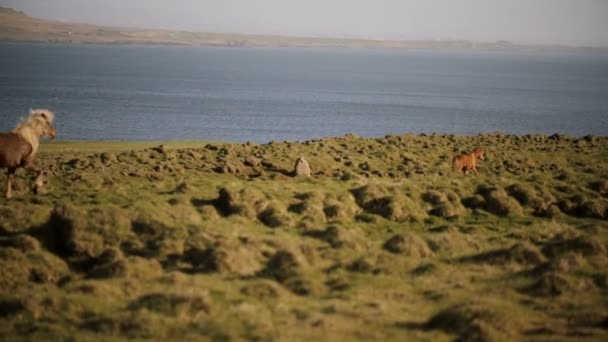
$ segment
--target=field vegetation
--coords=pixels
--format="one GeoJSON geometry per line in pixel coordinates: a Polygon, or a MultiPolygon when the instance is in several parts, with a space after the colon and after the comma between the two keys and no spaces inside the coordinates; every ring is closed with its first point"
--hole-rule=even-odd
{"type": "Polygon", "coordinates": [[[579,137],[535,135],[516,136],[498,133],[473,136],[433,135],[393,135],[380,138],[365,138],[352,135],[299,142],[239,143],[186,142],[182,143],[78,142],[44,142],[36,164],[48,171],[46,182],[37,195],[31,192],[31,180],[25,171],[19,170],[13,200],[0,199],[0,336],[12,340],[292,340],[409,340],[449,341],[556,340],[607,340],[608,329],[608,137],[579,137]],[[477,162],[478,176],[457,174],[450,169],[453,156],[478,146],[485,150],[485,160],[477,162]],[[294,176],[294,163],[301,155],[310,163],[311,177],[294,176]]]}

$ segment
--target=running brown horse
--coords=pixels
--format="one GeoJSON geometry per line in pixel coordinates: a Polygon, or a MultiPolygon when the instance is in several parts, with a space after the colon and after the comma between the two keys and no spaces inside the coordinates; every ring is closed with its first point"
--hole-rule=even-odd
{"type": "Polygon", "coordinates": [[[38,169],[34,165],[34,160],[39,148],[40,138],[46,136],[54,138],[56,134],[56,130],[52,125],[54,117],[54,113],[46,109],[35,109],[30,111],[29,116],[21,121],[14,130],[8,133],[0,133],[0,168],[7,168],[6,198],[10,198],[13,196],[12,185],[15,172],[17,168],[23,167],[34,172],[36,176],[35,183],[36,189],[42,185],[43,171],[38,169]]]}
{"type": "Polygon", "coordinates": [[[476,175],[478,174],[476,166],[476,159],[484,160],[484,152],[480,147],[475,147],[472,152],[468,153],[464,153],[454,157],[452,162],[453,170],[454,172],[461,171],[465,176],[467,171],[471,171],[476,175]]]}

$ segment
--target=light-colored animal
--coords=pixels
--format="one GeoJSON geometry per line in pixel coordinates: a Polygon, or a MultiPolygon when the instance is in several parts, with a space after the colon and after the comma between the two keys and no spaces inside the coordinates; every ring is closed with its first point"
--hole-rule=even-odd
{"type": "Polygon", "coordinates": [[[295,176],[310,177],[311,175],[311,171],[309,163],[305,160],[303,156],[300,156],[296,161],[294,167],[293,175],[295,176]]]}
{"type": "Polygon", "coordinates": [[[464,175],[468,171],[472,171],[475,175],[479,174],[476,168],[476,163],[477,159],[484,160],[484,152],[481,148],[477,147],[469,153],[465,153],[458,155],[453,158],[452,164],[454,172],[462,171],[464,175]]]}
{"type": "Polygon", "coordinates": [[[34,167],[34,160],[38,151],[41,137],[48,136],[54,138],[57,130],[53,127],[54,113],[46,109],[35,109],[30,111],[29,116],[21,121],[14,130],[8,133],[0,133],[0,168],[7,168],[6,198],[10,198],[13,196],[12,185],[13,179],[17,168],[22,167],[34,172],[36,176],[35,183],[37,189],[43,182],[43,171],[34,167]]]}

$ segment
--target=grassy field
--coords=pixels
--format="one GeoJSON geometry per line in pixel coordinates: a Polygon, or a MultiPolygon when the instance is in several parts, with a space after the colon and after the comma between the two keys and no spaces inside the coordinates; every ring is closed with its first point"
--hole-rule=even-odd
{"type": "Polygon", "coordinates": [[[524,340],[608,340],[608,137],[512,136],[498,133],[475,136],[411,135],[364,138],[351,135],[301,142],[242,144],[195,142],[56,142],[43,144],[36,164],[49,171],[43,194],[32,194],[29,175],[20,169],[13,200],[0,199],[0,337],[10,340],[269,340],[376,340],[481,341],[524,340]],[[486,149],[486,160],[478,162],[479,176],[457,174],[451,171],[452,156],[476,146],[486,149]],[[312,177],[294,177],[294,161],[302,155],[310,163],[312,177]]]}

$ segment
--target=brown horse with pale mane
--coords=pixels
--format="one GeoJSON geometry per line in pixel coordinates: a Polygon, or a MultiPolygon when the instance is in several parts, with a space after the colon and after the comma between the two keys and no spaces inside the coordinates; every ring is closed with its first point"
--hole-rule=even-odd
{"type": "Polygon", "coordinates": [[[57,130],[53,127],[54,113],[46,109],[30,110],[29,116],[21,121],[13,131],[6,133],[0,133],[0,168],[7,168],[6,198],[10,198],[13,196],[12,185],[15,172],[19,167],[23,167],[35,173],[35,190],[42,186],[43,182],[43,172],[34,166],[34,160],[39,148],[40,139],[45,136],[54,138],[57,130]]]}
{"type": "Polygon", "coordinates": [[[479,174],[476,168],[476,163],[477,159],[484,160],[484,152],[481,148],[477,147],[473,149],[473,151],[469,153],[465,153],[458,155],[454,157],[452,163],[454,173],[455,172],[461,171],[465,176],[467,171],[472,171],[475,175],[479,174]]]}

